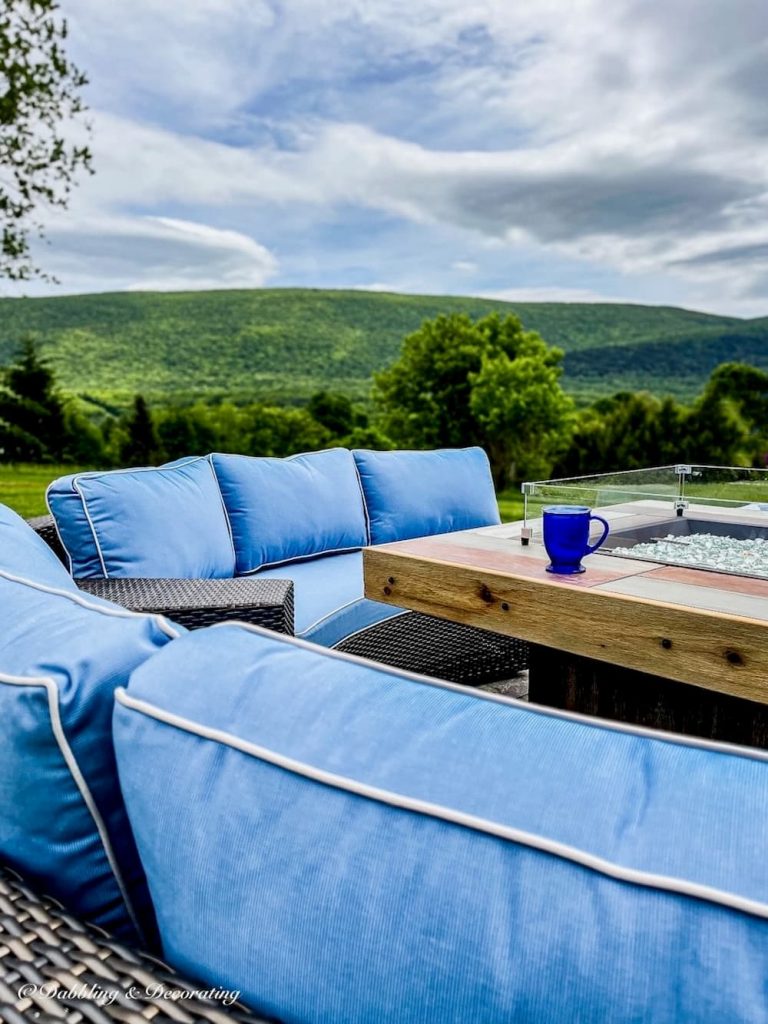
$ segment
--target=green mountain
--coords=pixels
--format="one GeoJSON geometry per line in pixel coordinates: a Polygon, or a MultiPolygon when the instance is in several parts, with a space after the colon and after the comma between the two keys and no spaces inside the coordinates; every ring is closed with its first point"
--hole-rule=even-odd
{"type": "Polygon", "coordinates": [[[50,358],[66,390],[110,407],[122,407],[139,391],[152,401],[200,397],[269,398],[299,402],[321,387],[337,389],[359,398],[367,394],[371,373],[394,360],[404,336],[436,314],[462,310],[474,318],[492,311],[518,313],[525,325],[566,350],[564,386],[582,400],[632,387],[689,397],[698,390],[712,368],[724,360],[740,359],[768,369],[768,318],[749,321],[666,307],[610,304],[511,303],[483,299],[304,289],[270,289],[181,293],[118,293],[46,298],[0,299],[0,364],[9,362],[23,333],[33,332],[50,358]]]}

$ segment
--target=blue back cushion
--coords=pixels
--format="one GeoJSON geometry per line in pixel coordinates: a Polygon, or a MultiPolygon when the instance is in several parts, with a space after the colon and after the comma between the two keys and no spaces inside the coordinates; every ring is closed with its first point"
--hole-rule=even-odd
{"type": "Polygon", "coordinates": [[[16,513],[6,506],[0,504],[0,570],[56,587],[77,591],[76,585],[64,566],[45,541],[16,513]]]}
{"type": "Polygon", "coordinates": [[[158,468],[80,474],[61,478],[48,487],[48,503],[71,561],[73,575],[78,578],[97,577],[224,578],[234,576],[234,552],[228,523],[209,457],[184,460],[158,468]]]}
{"type": "Polygon", "coordinates": [[[768,762],[764,755],[627,731],[413,677],[262,631],[230,624],[188,634],[139,668],[115,705],[115,739],[121,783],[155,904],[165,956],[189,973],[235,989],[257,1010],[285,1021],[526,1022],[650,1020],[660,1022],[764,1019],[768,928],[768,762]]]}
{"type": "Polygon", "coordinates": [[[352,452],[337,448],[285,458],[256,458],[238,455],[213,455],[213,463],[231,525],[237,559],[237,574],[250,573],[271,565],[287,563],[324,553],[354,550],[367,544],[366,520],[359,481],[352,452]]]}
{"type": "Polygon", "coordinates": [[[138,615],[104,602],[95,603],[80,594],[13,579],[0,571],[0,619],[2,626],[0,661],[0,861],[17,869],[31,882],[62,901],[71,910],[131,942],[152,943],[155,931],[153,914],[118,783],[111,732],[114,689],[126,683],[133,669],[169,642],[178,632],[160,617],[138,615]]]}
{"type": "Polygon", "coordinates": [[[428,451],[379,451],[355,450],[354,454],[363,488],[370,527],[371,543],[376,544],[499,524],[500,520],[489,463],[484,450],[475,448],[428,451]]]}

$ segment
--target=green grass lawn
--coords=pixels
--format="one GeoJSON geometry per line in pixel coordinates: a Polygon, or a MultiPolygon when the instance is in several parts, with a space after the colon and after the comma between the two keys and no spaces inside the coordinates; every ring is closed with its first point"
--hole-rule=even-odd
{"type": "Polygon", "coordinates": [[[500,514],[503,522],[508,522],[522,519],[524,507],[523,496],[519,489],[510,489],[499,493],[498,499],[500,514]]]}
{"type": "Polygon", "coordinates": [[[18,465],[0,465],[0,502],[11,507],[21,515],[27,518],[46,514],[45,491],[48,484],[57,477],[72,471],[73,467],[69,466],[20,464],[18,465]]]}
{"type": "MultiPolygon", "coordinates": [[[[41,465],[24,465],[0,465],[0,502],[11,507],[26,518],[46,514],[45,491],[48,484],[55,478],[64,474],[73,472],[72,466],[41,465]]],[[[515,490],[509,490],[499,494],[499,505],[502,521],[510,521],[522,518],[523,512],[522,494],[515,490]]]]}

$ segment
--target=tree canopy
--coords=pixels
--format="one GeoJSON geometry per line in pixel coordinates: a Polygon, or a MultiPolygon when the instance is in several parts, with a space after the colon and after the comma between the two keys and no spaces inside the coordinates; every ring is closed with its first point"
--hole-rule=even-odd
{"type": "Polygon", "coordinates": [[[22,342],[16,362],[3,372],[0,394],[0,430],[2,434],[1,445],[5,461],[53,461],[63,459],[66,452],[68,433],[64,402],[57,390],[53,374],[46,361],[40,357],[32,336],[26,336],[22,342]]]}
{"type": "Polygon", "coordinates": [[[40,273],[30,256],[30,234],[43,234],[37,210],[40,205],[65,207],[79,171],[91,169],[91,155],[88,147],[73,140],[67,127],[69,121],[84,112],[80,91],[87,81],[86,77],[67,57],[63,49],[67,34],[66,22],[58,14],[59,6],[56,0],[0,0],[0,276],[23,281],[40,273]]]}
{"type": "Polygon", "coordinates": [[[577,415],[571,443],[555,467],[555,476],[568,476],[686,462],[706,464],[765,467],[768,463],[768,374],[757,368],[739,363],[723,363],[713,371],[701,395],[688,407],[668,397],[661,400],[645,392],[633,393],[623,392],[601,400],[577,415]]]}
{"type": "Polygon", "coordinates": [[[488,315],[473,322],[466,314],[450,314],[426,321],[404,340],[398,361],[374,378],[374,397],[382,412],[383,433],[399,444],[420,448],[483,445],[489,456],[497,486],[504,486],[510,477],[546,473],[555,455],[567,444],[572,405],[559,384],[563,351],[547,345],[537,333],[525,330],[517,316],[488,315]]]}

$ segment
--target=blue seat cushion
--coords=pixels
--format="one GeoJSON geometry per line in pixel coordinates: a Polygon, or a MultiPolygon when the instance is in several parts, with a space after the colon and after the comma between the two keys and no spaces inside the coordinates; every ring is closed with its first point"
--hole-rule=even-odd
{"type": "Polygon", "coordinates": [[[357,551],[343,554],[330,555],[261,571],[257,576],[267,578],[290,579],[294,581],[294,609],[296,634],[321,645],[331,647],[356,632],[403,611],[382,603],[363,598],[363,581],[362,552],[357,551]]]}
{"type": "Polygon", "coordinates": [[[55,587],[77,592],[77,587],[67,570],[46,542],[16,513],[6,506],[0,504],[0,570],[55,587]]]}
{"type": "Polygon", "coordinates": [[[125,812],[116,769],[111,731],[114,687],[125,685],[132,670],[178,635],[178,631],[158,616],[138,615],[104,602],[95,602],[79,593],[23,581],[0,571],[0,620],[3,626],[0,665],[0,860],[58,899],[72,911],[131,943],[154,944],[154,919],[144,877],[125,812]]]}
{"type": "Polygon", "coordinates": [[[209,456],[184,460],[163,467],[70,475],[51,483],[46,497],[76,578],[101,577],[223,578],[234,576],[234,551],[229,526],[209,456]]]}
{"type": "Polygon", "coordinates": [[[765,754],[621,728],[409,676],[251,627],[228,624],[186,635],[137,669],[116,699],[115,744],[125,798],[155,905],[165,955],[177,968],[237,990],[256,1011],[287,1021],[550,1023],[554,1021],[696,1021],[754,1022],[765,1018],[765,956],[768,945],[768,761],[765,754]]]}
{"type": "Polygon", "coordinates": [[[371,543],[376,544],[499,524],[500,518],[488,458],[480,447],[463,449],[450,449],[431,451],[379,451],[355,450],[354,454],[364,493],[368,516],[371,543]]]}
{"type": "Polygon", "coordinates": [[[359,549],[367,544],[367,528],[360,484],[352,454],[345,449],[337,448],[285,458],[256,458],[238,455],[213,455],[213,462],[232,529],[237,558],[236,567],[238,574],[252,573],[273,565],[284,564],[319,554],[359,549]]]}

